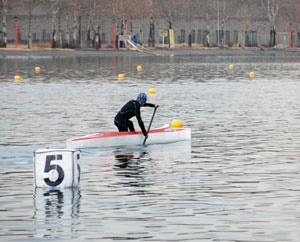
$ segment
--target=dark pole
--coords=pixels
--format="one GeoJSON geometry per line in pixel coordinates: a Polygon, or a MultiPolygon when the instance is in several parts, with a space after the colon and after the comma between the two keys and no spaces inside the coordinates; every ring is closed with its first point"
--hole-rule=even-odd
{"type": "Polygon", "coordinates": [[[112,22],[112,42],[113,50],[116,50],[116,30],[115,23],[115,19],[113,19],[112,22]]]}
{"type": "Polygon", "coordinates": [[[293,34],[292,23],[290,23],[290,48],[294,47],[293,46],[293,34]]]}
{"type": "Polygon", "coordinates": [[[15,23],[15,48],[18,48],[18,17],[16,16],[14,17],[15,23]]]}

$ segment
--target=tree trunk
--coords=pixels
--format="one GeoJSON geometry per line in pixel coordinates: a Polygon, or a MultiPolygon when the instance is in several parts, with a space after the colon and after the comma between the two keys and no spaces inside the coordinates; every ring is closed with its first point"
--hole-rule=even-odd
{"type": "Polygon", "coordinates": [[[209,25],[210,21],[210,16],[207,12],[206,17],[206,38],[205,43],[204,41],[205,46],[210,47],[210,23],[209,25]]]}
{"type": "Polygon", "coordinates": [[[224,20],[222,20],[221,23],[221,27],[220,40],[221,46],[222,48],[225,44],[224,33],[224,20]]]}
{"type": "Polygon", "coordinates": [[[0,44],[1,44],[0,47],[2,47],[6,48],[7,46],[7,34],[6,21],[7,23],[6,19],[8,10],[7,0],[6,2],[3,2],[2,17],[2,40],[0,44]]]}
{"type": "MultiPolygon", "coordinates": [[[[170,31],[168,31],[168,36],[167,40],[169,48],[171,48],[171,42],[170,35],[170,31]]],[[[173,22],[169,21],[169,30],[173,29],[172,28],[172,23],[173,22]]]]}
{"type": "Polygon", "coordinates": [[[151,18],[149,30],[149,35],[148,46],[151,47],[155,47],[155,25],[153,19],[151,18]]]}
{"type": "Polygon", "coordinates": [[[32,14],[31,7],[30,5],[29,19],[28,26],[29,24],[28,29],[28,49],[31,49],[32,47],[32,14]]]}
{"type": "Polygon", "coordinates": [[[276,47],[276,32],[275,28],[272,28],[270,31],[270,47],[276,47]]]}
{"type": "Polygon", "coordinates": [[[56,13],[57,13],[54,9],[52,12],[52,33],[51,44],[51,48],[56,48],[56,13]]]}
{"type": "Polygon", "coordinates": [[[245,32],[245,47],[249,47],[250,43],[249,38],[249,34],[247,30],[245,32]]]}
{"type": "Polygon", "coordinates": [[[101,45],[100,30],[100,25],[97,25],[96,31],[94,39],[95,48],[98,50],[100,47],[101,49],[101,45]]]}
{"type": "Polygon", "coordinates": [[[192,45],[192,36],[191,31],[188,35],[188,45],[191,49],[192,45]]]}
{"type": "Polygon", "coordinates": [[[59,38],[59,46],[57,47],[62,48],[63,44],[62,30],[61,27],[61,18],[60,16],[58,20],[58,24],[59,38]]]}
{"type": "Polygon", "coordinates": [[[250,30],[250,26],[252,25],[251,12],[251,1],[253,0],[247,0],[244,6],[245,25],[245,47],[249,47],[251,45],[250,40],[249,32],[250,30]]]}
{"type": "Polygon", "coordinates": [[[271,28],[270,33],[270,45],[271,47],[275,47],[276,45],[276,20],[277,16],[280,6],[280,1],[278,0],[269,1],[265,2],[264,0],[261,0],[262,5],[268,16],[271,28]]]}
{"type": "Polygon", "coordinates": [[[91,31],[90,26],[88,26],[87,33],[87,47],[90,48],[91,46],[91,31]]]}
{"type": "Polygon", "coordinates": [[[77,22],[77,12],[75,9],[73,12],[73,23],[72,32],[73,30],[72,39],[72,46],[70,47],[74,48],[76,47],[77,39],[77,34],[78,30],[77,32],[78,27],[77,22]]]}
{"type": "Polygon", "coordinates": [[[277,35],[275,28],[273,30],[273,43],[272,47],[276,47],[276,33],[277,35]]]}
{"type": "Polygon", "coordinates": [[[77,44],[77,48],[80,48],[81,46],[81,16],[79,16],[78,19],[78,35],[77,44]]]}
{"type": "Polygon", "coordinates": [[[66,41],[63,46],[63,48],[70,48],[70,39],[69,24],[69,16],[67,13],[66,18],[66,24],[65,29],[66,37],[66,41]]]}

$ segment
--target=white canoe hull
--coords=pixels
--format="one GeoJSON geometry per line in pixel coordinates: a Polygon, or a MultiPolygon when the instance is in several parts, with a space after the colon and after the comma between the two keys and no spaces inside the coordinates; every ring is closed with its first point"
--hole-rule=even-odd
{"type": "MultiPolygon", "coordinates": [[[[71,139],[66,141],[66,148],[71,149],[95,148],[110,147],[114,147],[133,146],[142,145],[144,140],[144,135],[140,132],[102,132],[84,136],[71,139]]],[[[159,144],[176,142],[191,139],[191,130],[188,128],[168,128],[161,128],[150,130],[148,138],[146,142],[147,145],[154,144],[159,144]]]]}

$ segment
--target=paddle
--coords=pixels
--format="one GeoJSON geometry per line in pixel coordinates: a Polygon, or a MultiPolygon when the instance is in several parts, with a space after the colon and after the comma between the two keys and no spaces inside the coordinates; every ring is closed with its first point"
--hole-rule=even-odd
{"type": "Polygon", "coordinates": [[[150,123],[147,131],[147,134],[144,139],[143,144],[144,146],[145,144],[145,143],[147,139],[147,137],[149,133],[153,119],[154,119],[154,116],[156,112],[157,107],[155,107],[154,110],[150,123]]]}

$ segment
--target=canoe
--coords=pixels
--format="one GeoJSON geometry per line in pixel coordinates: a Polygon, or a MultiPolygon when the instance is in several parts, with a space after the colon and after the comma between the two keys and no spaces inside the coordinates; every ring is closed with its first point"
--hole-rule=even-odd
{"type": "MultiPolygon", "coordinates": [[[[132,146],[143,145],[144,137],[141,131],[125,132],[111,131],[113,132],[104,132],[96,133],[80,137],[73,138],[66,141],[66,148],[69,149],[97,148],[108,147],[115,147],[132,146]]],[[[150,130],[146,145],[155,144],[160,144],[176,142],[191,139],[191,130],[188,128],[173,128],[168,125],[162,127],[150,130]]]]}

